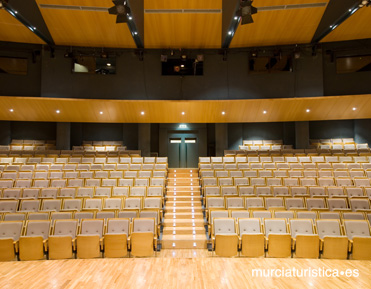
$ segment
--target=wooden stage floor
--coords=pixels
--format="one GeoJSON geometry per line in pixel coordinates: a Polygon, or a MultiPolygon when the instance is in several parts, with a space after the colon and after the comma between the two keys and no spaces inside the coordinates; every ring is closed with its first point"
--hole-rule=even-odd
{"type": "Polygon", "coordinates": [[[97,259],[9,262],[0,262],[0,288],[5,289],[33,288],[37,289],[48,288],[87,288],[91,289],[100,288],[215,288],[307,288],[371,288],[371,261],[305,259],[245,258],[241,257],[229,258],[212,257],[211,252],[202,249],[196,250],[169,250],[158,252],[157,257],[145,258],[97,259]],[[273,277],[259,276],[253,276],[252,269],[278,269],[273,277]],[[290,274],[289,269],[292,274],[307,274],[307,276],[299,277],[279,277],[280,274],[290,274]],[[313,277],[314,269],[319,274],[330,274],[330,277],[313,277]],[[358,276],[346,277],[350,269],[353,275],[358,269],[358,276]],[[306,273],[293,272],[293,268],[297,270],[308,269],[306,273]],[[310,277],[308,271],[312,269],[310,277]],[[342,276],[341,272],[345,272],[342,276]]]}

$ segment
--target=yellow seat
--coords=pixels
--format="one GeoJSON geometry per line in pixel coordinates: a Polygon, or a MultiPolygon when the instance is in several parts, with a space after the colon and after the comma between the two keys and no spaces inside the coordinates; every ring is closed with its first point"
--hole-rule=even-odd
{"type": "Polygon", "coordinates": [[[130,219],[126,218],[119,219],[107,219],[107,231],[104,236],[104,253],[105,257],[112,258],[118,258],[127,256],[128,250],[128,240],[130,224],[130,219]]]}
{"type": "Polygon", "coordinates": [[[73,258],[73,252],[76,247],[76,238],[78,226],[78,220],[61,220],[57,219],[54,224],[51,237],[49,236],[48,244],[49,254],[49,259],[66,259],[73,258]]]}
{"type": "Polygon", "coordinates": [[[214,218],[213,222],[212,241],[212,246],[215,251],[215,254],[222,257],[230,257],[238,255],[238,246],[239,240],[238,238],[236,224],[233,218],[214,218]]]}
{"type": "Polygon", "coordinates": [[[245,219],[247,218],[238,219],[238,229],[240,241],[240,247],[242,255],[248,257],[260,257],[265,255],[265,242],[264,235],[262,231],[262,227],[259,218],[253,218],[245,219]]]}
{"type": "Polygon", "coordinates": [[[131,255],[138,257],[152,256],[153,252],[157,250],[157,235],[155,223],[155,218],[134,218],[132,225],[132,232],[130,238],[131,255]]]}

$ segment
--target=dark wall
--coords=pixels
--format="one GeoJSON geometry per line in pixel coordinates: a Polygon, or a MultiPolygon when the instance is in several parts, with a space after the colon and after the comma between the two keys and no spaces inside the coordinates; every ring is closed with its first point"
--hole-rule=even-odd
{"type": "Polygon", "coordinates": [[[159,152],[159,124],[151,124],[151,152],[159,152]]]}
{"type": "Polygon", "coordinates": [[[11,141],[11,122],[9,121],[0,121],[0,145],[9,145],[9,144],[11,141]]]}
{"type": "Polygon", "coordinates": [[[56,123],[44,122],[11,122],[11,139],[20,139],[41,140],[56,140],[56,123]]]}
{"type": "Polygon", "coordinates": [[[369,143],[367,144],[371,145],[371,119],[362,119],[358,120],[354,120],[354,138],[356,143],[369,143]]]}
{"type": "Polygon", "coordinates": [[[279,122],[274,123],[232,123],[228,124],[228,149],[233,150],[238,150],[238,146],[243,144],[243,140],[283,140],[285,144],[295,144],[295,123],[289,122],[285,123],[279,122]]]}
{"type": "Polygon", "coordinates": [[[28,58],[27,69],[28,67],[27,75],[15,75],[0,73],[0,96],[40,96],[41,88],[41,47],[36,45],[26,45],[20,44],[16,45],[2,42],[0,42],[0,57],[28,58]]]}
{"type": "Polygon", "coordinates": [[[371,55],[370,39],[367,40],[357,40],[358,46],[354,49],[354,42],[330,43],[326,44],[324,48],[326,52],[324,55],[323,65],[324,87],[324,96],[336,95],[371,94],[371,71],[357,72],[353,73],[337,74],[336,71],[336,57],[352,56],[357,55],[371,55]]]}
{"type": "Polygon", "coordinates": [[[354,138],[354,120],[335,120],[333,121],[317,121],[309,122],[309,139],[344,138],[354,138]]]}

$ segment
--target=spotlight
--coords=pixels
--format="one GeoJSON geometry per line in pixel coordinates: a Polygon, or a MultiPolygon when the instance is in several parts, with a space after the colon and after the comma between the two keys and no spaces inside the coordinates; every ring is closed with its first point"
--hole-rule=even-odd
{"type": "Polygon", "coordinates": [[[161,55],[161,59],[160,57],[161,61],[162,62],[167,62],[168,57],[166,56],[168,55],[161,55]]]}
{"type": "Polygon", "coordinates": [[[252,0],[242,0],[240,4],[240,7],[236,15],[240,17],[241,17],[241,25],[249,24],[254,22],[252,16],[252,15],[258,13],[257,8],[252,6],[252,0]]]}
{"type": "Polygon", "coordinates": [[[113,0],[112,2],[116,5],[108,9],[109,14],[117,15],[116,22],[117,23],[123,23],[128,22],[128,19],[131,20],[129,15],[131,11],[127,4],[127,1],[125,0],[113,0]]]}

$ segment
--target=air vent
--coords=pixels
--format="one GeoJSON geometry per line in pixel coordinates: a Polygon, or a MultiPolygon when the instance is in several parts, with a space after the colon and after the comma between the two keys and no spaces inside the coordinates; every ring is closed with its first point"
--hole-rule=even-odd
{"type": "Polygon", "coordinates": [[[103,12],[107,12],[108,11],[108,7],[98,7],[82,6],[64,5],[43,4],[40,4],[40,7],[44,9],[49,9],[68,10],[87,11],[103,12]]]}
{"type": "Polygon", "coordinates": [[[217,14],[222,13],[222,10],[220,9],[145,9],[144,12],[150,14],[165,14],[184,13],[189,13],[196,14],[194,13],[207,14],[217,14]]]}
{"type": "Polygon", "coordinates": [[[324,3],[315,3],[299,4],[285,5],[273,6],[261,7],[257,7],[258,11],[266,11],[283,10],[300,9],[311,8],[315,8],[326,7],[327,3],[323,2],[324,3]]]}

